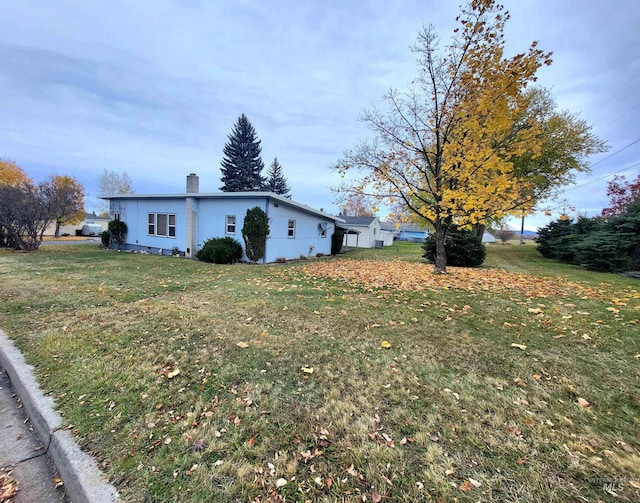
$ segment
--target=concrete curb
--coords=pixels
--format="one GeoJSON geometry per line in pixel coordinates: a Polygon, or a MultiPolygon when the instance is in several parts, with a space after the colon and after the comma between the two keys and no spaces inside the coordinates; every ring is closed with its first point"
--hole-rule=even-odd
{"type": "Polygon", "coordinates": [[[33,367],[26,363],[22,354],[0,328],[0,363],[9,376],[11,383],[18,394],[31,421],[35,430],[45,445],[49,445],[48,452],[63,480],[66,494],[73,503],[114,503],[119,501],[116,489],[106,481],[96,462],[79,448],[68,431],[60,429],[63,423],[60,414],[54,410],[54,402],[52,398],[43,394],[32,371],[33,367]]]}

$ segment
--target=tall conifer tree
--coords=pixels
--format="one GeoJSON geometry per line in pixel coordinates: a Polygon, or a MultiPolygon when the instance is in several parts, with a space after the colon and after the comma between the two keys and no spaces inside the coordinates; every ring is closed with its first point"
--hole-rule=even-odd
{"type": "Polygon", "coordinates": [[[267,179],[264,188],[266,190],[289,198],[291,197],[290,188],[284,175],[281,165],[276,157],[270,166],[267,173],[267,179]]]}
{"type": "Polygon", "coordinates": [[[228,136],[229,140],[225,145],[223,151],[224,157],[221,163],[222,180],[223,186],[219,189],[224,192],[255,191],[262,190],[265,181],[261,174],[264,166],[261,156],[261,146],[254,127],[243,113],[235,123],[232,133],[228,136]]]}

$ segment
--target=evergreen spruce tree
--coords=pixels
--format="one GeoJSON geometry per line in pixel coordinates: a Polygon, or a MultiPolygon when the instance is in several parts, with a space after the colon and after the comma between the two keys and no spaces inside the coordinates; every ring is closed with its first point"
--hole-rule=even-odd
{"type": "Polygon", "coordinates": [[[243,113],[235,123],[232,133],[228,136],[229,140],[225,145],[223,151],[224,157],[221,163],[222,180],[223,185],[220,190],[226,192],[251,191],[261,191],[266,180],[261,175],[264,165],[261,156],[261,146],[254,127],[243,113]]]}
{"type": "Polygon", "coordinates": [[[291,199],[290,188],[283,173],[282,167],[276,157],[270,166],[267,175],[267,179],[264,188],[267,191],[273,192],[277,194],[282,195],[291,199]]]}

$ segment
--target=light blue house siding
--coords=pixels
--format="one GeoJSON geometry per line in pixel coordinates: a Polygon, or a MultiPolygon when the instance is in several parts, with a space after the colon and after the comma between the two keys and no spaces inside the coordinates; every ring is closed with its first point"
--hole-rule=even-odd
{"type": "Polygon", "coordinates": [[[270,232],[267,239],[264,262],[275,262],[278,258],[293,259],[321,254],[331,254],[331,236],[335,229],[336,222],[343,222],[340,218],[329,215],[278,195],[265,192],[209,193],[208,194],[194,193],[163,195],[124,195],[104,197],[110,201],[110,216],[124,221],[128,226],[124,248],[133,250],[169,254],[175,248],[188,257],[193,257],[208,238],[230,236],[244,245],[241,231],[247,210],[258,206],[268,215],[270,232]]]}

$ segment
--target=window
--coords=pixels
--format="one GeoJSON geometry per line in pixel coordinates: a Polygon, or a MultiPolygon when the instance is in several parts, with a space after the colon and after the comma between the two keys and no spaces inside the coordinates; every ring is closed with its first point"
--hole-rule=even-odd
{"type": "Polygon", "coordinates": [[[148,213],[148,235],[176,237],[176,214],[156,213],[148,213]]]}
{"type": "Polygon", "coordinates": [[[168,233],[169,237],[175,237],[176,235],[176,215],[174,214],[169,214],[168,217],[168,233]]]}
{"type": "Polygon", "coordinates": [[[166,236],[167,234],[167,216],[166,214],[162,214],[158,213],[160,214],[156,214],[156,234],[159,236],[166,236]]]}
{"type": "Polygon", "coordinates": [[[295,238],[295,220],[288,220],[288,234],[287,232],[288,238],[295,238]]]}
{"type": "Polygon", "coordinates": [[[120,213],[114,213],[114,217],[113,220],[120,221],[120,213]]]}
{"type": "Polygon", "coordinates": [[[234,215],[227,215],[226,218],[226,234],[235,234],[236,232],[236,216],[234,215]]]}

